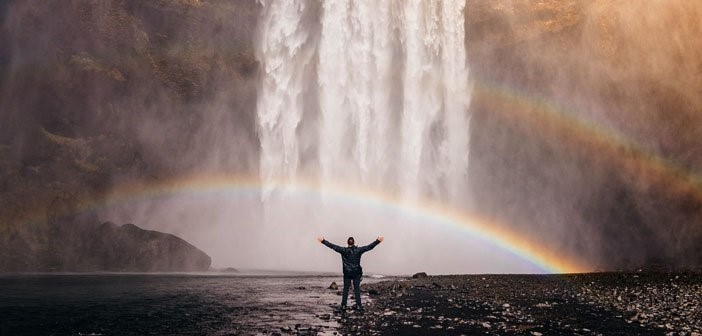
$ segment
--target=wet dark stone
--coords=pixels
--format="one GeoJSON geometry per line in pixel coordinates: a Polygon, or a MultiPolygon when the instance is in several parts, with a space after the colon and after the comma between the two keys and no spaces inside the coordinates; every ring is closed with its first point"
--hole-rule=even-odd
{"type": "Polygon", "coordinates": [[[416,273],[411,277],[416,279],[420,278],[424,278],[428,277],[427,273],[423,272],[418,272],[420,273],[416,273]]]}
{"type": "Polygon", "coordinates": [[[348,318],[339,320],[342,334],[434,335],[489,334],[511,335],[612,334],[661,335],[676,330],[686,330],[687,335],[700,335],[702,323],[699,314],[692,313],[698,309],[702,300],[702,277],[683,274],[661,274],[598,273],[563,275],[474,275],[432,276],[430,280],[391,280],[365,285],[368,293],[375,293],[365,315],[350,313],[348,318]]]}

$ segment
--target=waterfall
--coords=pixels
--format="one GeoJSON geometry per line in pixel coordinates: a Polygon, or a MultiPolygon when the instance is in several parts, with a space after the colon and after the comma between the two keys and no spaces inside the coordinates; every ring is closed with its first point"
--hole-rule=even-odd
{"type": "Polygon", "coordinates": [[[258,56],[262,66],[262,83],[257,107],[260,142],[260,175],[265,186],[264,197],[278,188],[281,181],[291,181],[303,175],[317,179],[322,183],[349,183],[398,193],[409,199],[431,197],[451,202],[460,202],[466,195],[469,142],[469,115],[467,110],[470,96],[469,74],[466,62],[464,24],[464,3],[457,1],[385,0],[326,0],[316,7],[307,5],[309,1],[265,1],[259,29],[258,56]]]}
{"type": "Polygon", "coordinates": [[[297,130],[301,121],[305,105],[303,100],[306,75],[315,51],[310,47],[309,34],[303,23],[306,1],[302,0],[289,1],[274,1],[264,4],[266,8],[261,23],[261,32],[258,43],[258,57],[262,62],[264,74],[257,104],[259,138],[261,146],[260,165],[261,180],[266,181],[264,193],[268,193],[276,187],[275,182],[287,179],[293,179],[296,175],[299,163],[299,151],[297,130]]]}

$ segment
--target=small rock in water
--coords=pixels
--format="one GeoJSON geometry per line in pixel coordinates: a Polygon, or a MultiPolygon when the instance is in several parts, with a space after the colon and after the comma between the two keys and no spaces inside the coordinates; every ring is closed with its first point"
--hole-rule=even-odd
{"type": "Polygon", "coordinates": [[[416,273],[411,277],[414,278],[424,278],[428,277],[427,273],[423,272],[418,272],[420,273],[416,273]]]}
{"type": "Polygon", "coordinates": [[[332,282],[328,288],[329,289],[334,290],[338,290],[339,288],[339,286],[335,283],[337,282],[332,282]]]}

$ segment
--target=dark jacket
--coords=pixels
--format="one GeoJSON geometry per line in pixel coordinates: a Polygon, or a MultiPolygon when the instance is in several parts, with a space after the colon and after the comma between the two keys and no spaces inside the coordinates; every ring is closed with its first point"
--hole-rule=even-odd
{"type": "Polygon", "coordinates": [[[377,239],[372,243],[368,245],[360,247],[355,246],[346,247],[342,247],[331,243],[325,239],[321,242],[328,247],[342,255],[343,272],[344,276],[349,277],[362,276],[362,268],[360,264],[362,254],[371,250],[381,242],[377,239]]]}

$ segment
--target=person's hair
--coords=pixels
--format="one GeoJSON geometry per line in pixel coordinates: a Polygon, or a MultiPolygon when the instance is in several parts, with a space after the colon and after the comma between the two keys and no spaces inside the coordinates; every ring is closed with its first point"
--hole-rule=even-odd
{"type": "Polygon", "coordinates": [[[347,240],[347,244],[351,246],[352,245],[354,245],[355,241],[353,237],[349,237],[347,240]]]}

